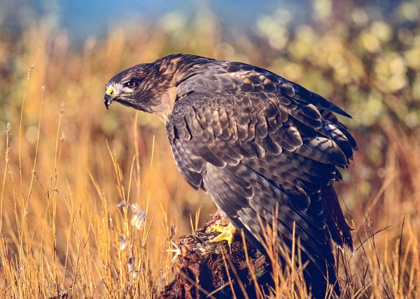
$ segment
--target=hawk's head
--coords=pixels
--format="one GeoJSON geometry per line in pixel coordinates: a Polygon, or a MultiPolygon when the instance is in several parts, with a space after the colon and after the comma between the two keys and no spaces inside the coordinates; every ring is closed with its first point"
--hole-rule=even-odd
{"type": "Polygon", "coordinates": [[[109,80],[106,85],[106,92],[104,98],[104,103],[107,108],[115,101],[127,106],[129,106],[142,111],[151,112],[149,109],[153,104],[154,99],[159,82],[155,79],[158,77],[158,67],[153,64],[139,64],[123,71],[119,73],[109,80]]]}
{"type": "Polygon", "coordinates": [[[172,54],[159,59],[152,63],[140,64],[125,70],[114,76],[106,85],[106,91],[104,99],[104,103],[107,108],[115,101],[142,111],[154,114],[158,116],[165,122],[167,121],[178,95],[177,90],[179,76],[183,77],[183,74],[194,65],[204,64],[213,61],[213,60],[197,56],[178,54],[172,54]]]}

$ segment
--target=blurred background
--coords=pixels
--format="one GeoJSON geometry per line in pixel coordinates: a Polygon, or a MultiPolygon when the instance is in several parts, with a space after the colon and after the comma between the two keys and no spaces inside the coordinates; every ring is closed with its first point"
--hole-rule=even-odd
{"type": "MultiPolygon", "coordinates": [[[[246,1],[167,1],[160,0],[90,1],[73,0],[51,1],[0,1],[0,151],[7,159],[0,159],[1,181],[1,217],[2,257],[11,261],[7,266],[3,265],[3,286],[8,286],[8,281],[34,279],[48,296],[73,287],[90,296],[111,292],[112,286],[102,284],[107,275],[121,285],[130,279],[123,275],[128,256],[121,254],[121,235],[140,247],[132,246],[130,250],[136,254],[139,269],[149,268],[142,290],[156,293],[172,277],[171,254],[165,251],[178,236],[188,233],[199,209],[201,213],[198,224],[209,221],[216,208],[207,194],[193,191],[178,174],[166,138],[164,126],[157,118],[115,104],[108,112],[103,105],[104,85],[114,74],[135,64],[152,61],[164,55],[181,52],[222,59],[246,62],[268,69],[333,101],[352,115],[353,119],[341,119],[358,141],[359,150],[350,168],[343,171],[344,181],[336,185],[349,221],[354,221],[356,245],[375,235],[375,252],[383,258],[391,256],[400,243],[416,260],[419,240],[420,208],[420,7],[420,1],[362,0],[246,1]],[[116,206],[122,201],[137,203],[147,214],[143,231],[135,232],[128,224],[132,211],[116,206]],[[35,271],[18,272],[20,261],[35,271]],[[48,274],[45,281],[37,274],[40,267],[48,274]]],[[[386,290],[395,273],[385,266],[385,275],[371,274],[371,281],[378,275],[379,289],[386,290]]],[[[10,285],[4,294],[20,295],[20,287],[10,285]]],[[[391,283],[390,292],[406,288],[391,283]]],[[[28,288],[22,293],[38,292],[28,288]]],[[[358,281],[354,289],[364,284],[358,281]]]]}

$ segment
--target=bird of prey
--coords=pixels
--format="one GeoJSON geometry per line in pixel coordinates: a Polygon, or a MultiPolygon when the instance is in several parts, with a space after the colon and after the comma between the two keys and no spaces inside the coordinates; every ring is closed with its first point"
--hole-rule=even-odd
{"type": "Polygon", "coordinates": [[[337,281],[333,246],[353,248],[350,228],[345,219],[332,183],[342,179],[338,169],[347,167],[356,147],[356,142],[347,129],[337,118],[336,114],[352,118],[347,113],[325,98],[265,69],[244,63],[218,60],[193,55],[173,54],[159,59],[152,63],[140,64],[116,74],[106,85],[105,104],[108,109],[114,101],[139,110],[157,115],[166,125],[167,136],[179,171],[186,181],[194,188],[208,192],[217,206],[236,228],[244,232],[246,239],[261,249],[263,229],[261,223],[268,224],[277,229],[278,240],[291,252],[294,232],[300,243],[301,261],[305,265],[304,276],[315,297],[324,298],[329,283],[333,285],[336,293],[340,293],[337,281]]]}

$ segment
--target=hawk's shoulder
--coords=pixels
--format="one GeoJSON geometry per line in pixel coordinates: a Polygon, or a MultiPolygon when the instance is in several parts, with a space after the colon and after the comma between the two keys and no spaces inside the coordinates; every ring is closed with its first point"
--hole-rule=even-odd
{"type": "Polygon", "coordinates": [[[239,62],[224,61],[209,59],[196,59],[181,73],[177,77],[178,94],[187,94],[191,92],[214,93],[218,94],[235,93],[239,96],[243,93],[260,93],[260,95],[266,95],[272,98],[291,98],[299,103],[307,103],[312,104],[318,108],[340,114],[351,118],[351,116],[332,102],[310,91],[299,85],[273,73],[265,69],[248,64],[239,62]]]}

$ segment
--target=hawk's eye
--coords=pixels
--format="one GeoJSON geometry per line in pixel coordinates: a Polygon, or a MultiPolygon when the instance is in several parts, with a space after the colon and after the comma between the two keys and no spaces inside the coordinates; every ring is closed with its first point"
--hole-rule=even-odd
{"type": "Polygon", "coordinates": [[[124,86],[129,88],[132,89],[133,89],[138,86],[138,82],[135,80],[133,79],[129,81],[125,83],[124,82],[124,86]]]}

